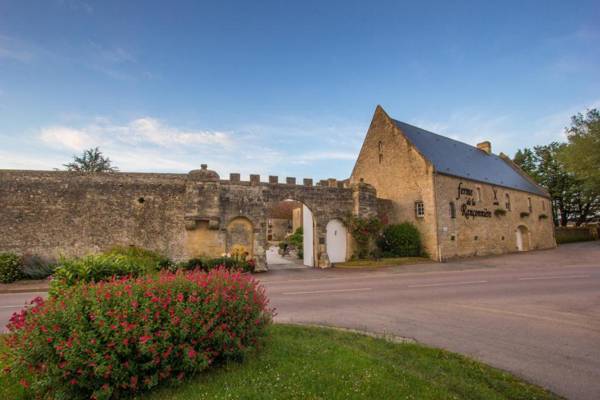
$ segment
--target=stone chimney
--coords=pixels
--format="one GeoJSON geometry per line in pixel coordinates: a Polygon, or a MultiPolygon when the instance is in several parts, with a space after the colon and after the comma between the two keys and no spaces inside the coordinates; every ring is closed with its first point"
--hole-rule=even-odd
{"type": "Polygon", "coordinates": [[[485,141],[477,144],[477,148],[487,153],[487,154],[491,154],[492,150],[490,141],[485,141]]]}

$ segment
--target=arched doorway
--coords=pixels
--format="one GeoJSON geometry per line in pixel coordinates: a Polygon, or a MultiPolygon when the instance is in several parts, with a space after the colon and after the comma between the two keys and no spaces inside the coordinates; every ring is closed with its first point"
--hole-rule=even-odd
{"type": "Polygon", "coordinates": [[[301,202],[290,198],[270,204],[266,213],[267,219],[266,228],[266,263],[269,269],[287,269],[311,267],[315,267],[315,226],[313,212],[301,202]]]}
{"type": "Polygon", "coordinates": [[[328,258],[331,263],[342,262],[346,262],[347,244],[347,230],[344,224],[338,219],[334,219],[329,221],[326,227],[326,247],[328,258]]]}
{"type": "Polygon", "coordinates": [[[518,251],[527,251],[530,249],[529,240],[529,232],[526,226],[521,225],[517,227],[516,234],[516,243],[518,251]]]}
{"type": "Polygon", "coordinates": [[[236,217],[231,220],[227,226],[227,252],[233,256],[252,258],[254,254],[253,243],[254,243],[253,224],[247,217],[236,217]]]}

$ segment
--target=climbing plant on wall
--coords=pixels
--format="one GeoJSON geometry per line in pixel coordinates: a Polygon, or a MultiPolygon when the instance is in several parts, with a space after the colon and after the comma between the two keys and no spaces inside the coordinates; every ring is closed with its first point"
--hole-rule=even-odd
{"type": "Polygon", "coordinates": [[[348,215],[346,219],[345,223],[353,238],[356,244],[355,256],[360,259],[368,258],[371,255],[372,251],[375,247],[374,245],[382,229],[383,224],[381,222],[377,217],[364,218],[353,215],[348,215]]]}

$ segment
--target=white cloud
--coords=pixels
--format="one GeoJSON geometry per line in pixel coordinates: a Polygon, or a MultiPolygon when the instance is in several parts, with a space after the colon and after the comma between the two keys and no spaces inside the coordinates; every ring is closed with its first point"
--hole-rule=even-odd
{"type": "Polygon", "coordinates": [[[124,140],[132,140],[138,142],[147,142],[162,146],[203,144],[212,145],[231,146],[232,142],[229,134],[224,132],[198,131],[186,131],[163,125],[159,120],[149,117],[145,117],[134,120],[129,123],[127,127],[117,127],[116,129],[126,136],[124,140]]]}
{"type": "Polygon", "coordinates": [[[230,134],[225,132],[201,131],[187,131],[166,125],[157,119],[149,117],[144,117],[133,120],[125,125],[113,124],[108,119],[98,118],[92,123],[80,128],[65,126],[57,126],[47,127],[40,130],[39,138],[45,143],[54,147],[62,147],[75,150],[80,150],[94,146],[113,145],[151,145],[168,148],[187,145],[215,145],[223,147],[227,147],[232,145],[230,134]]]}
{"type": "Polygon", "coordinates": [[[63,126],[54,126],[41,129],[39,137],[43,142],[55,148],[66,148],[78,151],[95,146],[97,142],[92,136],[83,131],[63,126]]]}

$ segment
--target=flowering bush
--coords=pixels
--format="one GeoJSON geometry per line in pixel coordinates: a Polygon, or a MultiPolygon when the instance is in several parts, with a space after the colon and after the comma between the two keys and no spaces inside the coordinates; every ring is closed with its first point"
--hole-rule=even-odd
{"type": "Polygon", "coordinates": [[[91,283],[73,286],[57,297],[51,297],[45,302],[38,298],[29,309],[13,316],[8,327],[12,333],[8,340],[10,373],[25,378],[20,381],[34,396],[58,399],[86,398],[99,399],[115,398],[149,389],[162,382],[176,380],[207,368],[217,360],[242,356],[248,348],[256,346],[272,316],[264,291],[252,277],[217,268],[207,273],[197,271],[172,273],[165,272],[153,277],[111,279],[107,282],[91,283]]]}

